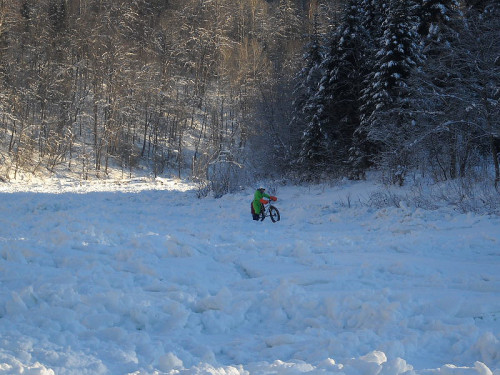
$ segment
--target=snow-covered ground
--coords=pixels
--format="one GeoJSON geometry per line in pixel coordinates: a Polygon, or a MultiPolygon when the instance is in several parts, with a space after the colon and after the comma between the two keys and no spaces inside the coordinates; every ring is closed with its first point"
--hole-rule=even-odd
{"type": "Polygon", "coordinates": [[[276,193],[282,218],[279,223],[251,221],[249,210],[252,188],[217,199],[196,199],[196,191],[184,183],[168,180],[80,184],[62,180],[55,184],[0,184],[0,374],[298,374],[379,375],[413,374],[500,375],[500,218],[457,213],[450,208],[429,211],[407,207],[375,209],[362,204],[375,185],[364,182],[345,182],[335,186],[278,186],[276,193]]]}

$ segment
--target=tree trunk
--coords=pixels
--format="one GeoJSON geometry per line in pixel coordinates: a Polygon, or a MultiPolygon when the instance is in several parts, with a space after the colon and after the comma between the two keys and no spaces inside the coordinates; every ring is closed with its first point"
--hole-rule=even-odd
{"type": "Polygon", "coordinates": [[[498,154],[498,150],[496,146],[495,137],[490,132],[490,144],[495,172],[495,176],[494,185],[497,190],[498,190],[500,181],[500,170],[498,154]]]}

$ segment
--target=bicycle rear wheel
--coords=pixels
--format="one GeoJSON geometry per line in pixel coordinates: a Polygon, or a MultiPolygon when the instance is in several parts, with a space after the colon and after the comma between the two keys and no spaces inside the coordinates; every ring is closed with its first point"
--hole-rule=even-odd
{"type": "Polygon", "coordinates": [[[279,211],[276,207],[272,206],[270,206],[269,209],[269,214],[272,221],[274,223],[280,220],[280,215],[279,211]]]}

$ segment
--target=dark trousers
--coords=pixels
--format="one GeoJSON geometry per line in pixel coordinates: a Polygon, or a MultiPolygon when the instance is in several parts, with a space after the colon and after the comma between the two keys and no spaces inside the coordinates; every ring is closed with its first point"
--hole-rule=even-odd
{"type": "Polygon", "coordinates": [[[253,206],[253,202],[251,202],[251,211],[253,219],[253,220],[257,220],[255,221],[259,220],[259,216],[261,215],[255,213],[254,207],[253,206]]]}

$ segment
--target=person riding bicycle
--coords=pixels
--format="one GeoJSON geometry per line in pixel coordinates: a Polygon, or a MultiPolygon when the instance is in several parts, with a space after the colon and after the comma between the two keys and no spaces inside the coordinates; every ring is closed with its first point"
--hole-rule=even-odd
{"type": "Polygon", "coordinates": [[[251,204],[251,211],[253,219],[254,220],[259,220],[260,214],[261,213],[263,208],[263,204],[269,203],[267,202],[269,201],[263,198],[266,198],[276,202],[277,198],[277,197],[269,195],[265,193],[265,188],[261,187],[256,190],[256,191],[254,195],[254,198],[251,204]]]}

